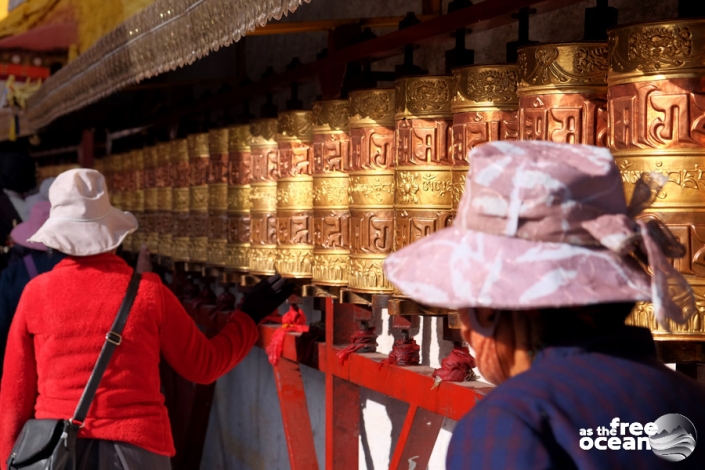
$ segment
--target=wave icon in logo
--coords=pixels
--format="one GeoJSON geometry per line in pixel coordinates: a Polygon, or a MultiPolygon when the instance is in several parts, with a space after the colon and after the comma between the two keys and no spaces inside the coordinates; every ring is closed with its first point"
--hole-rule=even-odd
{"type": "Polygon", "coordinates": [[[692,422],[683,415],[673,413],[664,415],[657,419],[654,423],[658,428],[658,432],[649,438],[651,447],[654,453],[661,458],[673,462],[684,460],[692,453],[695,447],[697,439],[697,432],[692,422]]]}

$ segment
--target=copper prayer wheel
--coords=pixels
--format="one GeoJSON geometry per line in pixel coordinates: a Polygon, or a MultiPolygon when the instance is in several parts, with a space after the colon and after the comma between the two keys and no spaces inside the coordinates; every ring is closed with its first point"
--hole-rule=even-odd
{"type": "Polygon", "coordinates": [[[141,149],[133,151],[133,157],[132,162],[134,169],[134,188],[132,206],[133,213],[138,221],[138,230],[133,235],[133,249],[137,252],[141,249],[142,245],[146,243],[146,233],[143,229],[144,217],[144,151],[141,149]]]}
{"type": "Polygon", "coordinates": [[[209,162],[209,146],[208,133],[190,134],[187,139],[188,148],[190,179],[189,205],[190,225],[189,252],[189,265],[197,269],[203,264],[207,262],[207,254],[209,227],[209,188],[208,184],[209,162]]]}
{"type": "Polygon", "coordinates": [[[158,255],[161,257],[171,257],[172,233],[172,226],[171,213],[173,204],[172,185],[171,157],[172,149],[171,143],[167,142],[156,145],[157,159],[155,170],[155,175],[157,190],[157,213],[155,217],[158,235],[158,255]]]}
{"type": "Polygon", "coordinates": [[[253,120],[250,130],[252,136],[251,149],[252,166],[250,190],[251,211],[250,240],[250,273],[257,275],[271,275],[275,273],[275,263],[277,247],[277,171],[278,145],[276,139],[277,135],[278,123],[276,118],[253,120]]]}
{"type": "Polygon", "coordinates": [[[285,111],[279,114],[277,139],[278,147],[277,211],[277,246],[276,269],[283,277],[296,278],[312,278],[313,244],[313,177],[313,135],[311,111],[285,111]]]}
{"type": "Polygon", "coordinates": [[[145,225],[146,243],[150,253],[158,254],[159,237],[158,226],[158,192],[156,175],[158,160],[157,146],[151,146],[144,149],[145,184],[144,195],[145,225]]]}
{"type": "Polygon", "coordinates": [[[350,139],[348,130],[349,118],[349,100],[327,100],[313,103],[313,151],[314,155],[313,176],[313,240],[314,244],[312,278],[314,284],[333,286],[346,286],[348,281],[350,245],[349,240],[349,223],[350,217],[348,196],[349,176],[343,171],[349,159],[350,139]]]}
{"type": "Polygon", "coordinates": [[[518,103],[516,66],[511,63],[501,65],[475,65],[453,69],[455,92],[451,105],[453,120],[452,158],[453,162],[452,175],[453,194],[452,199],[452,209],[454,214],[465,189],[466,176],[469,169],[468,153],[478,145],[488,142],[503,140],[516,140],[518,136],[518,103]]]}
{"type": "Polygon", "coordinates": [[[674,260],[674,265],[686,278],[694,289],[698,311],[684,326],[670,322],[670,334],[655,322],[652,304],[640,303],[627,322],[650,328],[657,340],[705,340],[705,178],[703,170],[705,166],[705,64],[705,19],[694,19],[629,25],[615,28],[609,32],[610,58],[608,82],[609,116],[609,145],[622,174],[626,197],[630,200],[635,184],[644,172],[656,172],[665,175],[668,181],[643,217],[661,219],[686,248],[686,256],[674,260]]]}
{"type": "Polygon", "coordinates": [[[394,249],[398,250],[426,236],[450,225],[452,221],[451,210],[453,189],[451,168],[453,163],[451,154],[452,126],[451,102],[454,90],[453,78],[449,76],[422,76],[397,79],[396,84],[396,98],[395,193],[394,203],[395,213],[395,238],[394,249]]]}
{"type": "Polygon", "coordinates": [[[190,175],[188,145],[187,138],[172,141],[171,159],[172,183],[172,210],[171,215],[172,225],[171,256],[174,262],[189,262],[190,231],[190,217],[189,213],[190,195],[190,175]]]}
{"type": "Polygon", "coordinates": [[[606,83],[608,63],[608,49],[606,43],[594,42],[531,45],[519,49],[516,68],[519,81],[518,87],[519,101],[519,139],[524,140],[543,140],[555,142],[606,146],[607,128],[606,96],[607,90],[606,83]]]}
{"type": "Polygon", "coordinates": [[[228,221],[228,187],[229,165],[228,128],[210,130],[208,134],[209,142],[208,198],[208,232],[207,261],[210,266],[225,268],[226,263],[226,253],[228,221]]]}
{"type": "Polygon", "coordinates": [[[229,164],[227,197],[227,240],[225,260],[226,268],[241,272],[249,272],[250,248],[250,209],[251,205],[250,196],[250,185],[252,178],[252,159],[251,148],[252,136],[249,123],[230,127],[228,137],[229,164]]]}
{"type": "Polygon", "coordinates": [[[387,256],[392,253],[394,244],[394,125],[395,89],[383,89],[356,90],[350,93],[350,113],[349,130],[351,141],[350,158],[345,168],[349,175],[350,243],[350,269],[348,286],[353,292],[378,294],[392,294],[393,288],[382,272],[382,265],[387,256]]]}

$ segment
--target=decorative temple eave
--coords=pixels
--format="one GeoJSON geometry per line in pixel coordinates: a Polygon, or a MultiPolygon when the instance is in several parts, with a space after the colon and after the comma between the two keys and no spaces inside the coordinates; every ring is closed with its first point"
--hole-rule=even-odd
{"type": "Polygon", "coordinates": [[[278,19],[297,9],[300,4],[311,0],[156,0],[155,2],[131,17],[99,40],[87,51],[47,80],[42,87],[28,102],[27,116],[28,126],[32,129],[38,129],[47,125],[57,118],[95,102],[125,87],[157,75],[190,64],[214,51],[238,41],[242,37],[272,19],[278,19]]]}

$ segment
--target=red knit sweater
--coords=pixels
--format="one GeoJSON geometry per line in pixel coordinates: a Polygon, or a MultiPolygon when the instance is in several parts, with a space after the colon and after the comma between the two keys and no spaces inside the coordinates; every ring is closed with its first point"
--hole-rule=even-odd
{"type": "MultiPolygon", "coordinates": [[[[0,467],[4,470],[13,445],[25,421],[32,417],[68,419],[72,416],[126,291],[132,269],[116,255],[103,254],[95,256],[65,259],[50,272],[37,277],[26,286],[10,330],[0,392],[0,467]]],[[[175,453],[168,416],[160,390],[159,367],[160,355],[183,377],[196,383],[210,383],[231,369],[248,354],[258,337],[256,325],[247,315],[237,312],[218,336],[209,340],[202,334],[176,298],[161,282],[156,274],[145,273],[123,334],[123,342],[115,351],[110,364],[104,375],[79,437],[123,441],[159,454],[171,456],[175,453]]]]}

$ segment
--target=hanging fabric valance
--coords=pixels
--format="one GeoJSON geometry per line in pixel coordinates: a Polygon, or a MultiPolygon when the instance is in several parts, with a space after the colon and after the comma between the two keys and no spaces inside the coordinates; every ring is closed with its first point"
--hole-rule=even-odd
{"type": "Polygon", "coordinates": [[[300,4],[311,0],[154,0],[156,1],[125,21],[112,31],[101,38],[90,48],[46,81],[40,90],[29,99],[26,115],[31,128],[36,129],[45,126],[58,117],[86,106],[124,87],[154,76],[189,64],[213,51],[237,41],[256,27],[265,25],[270,19],[277,19],[297,9],[300,4]]]}

